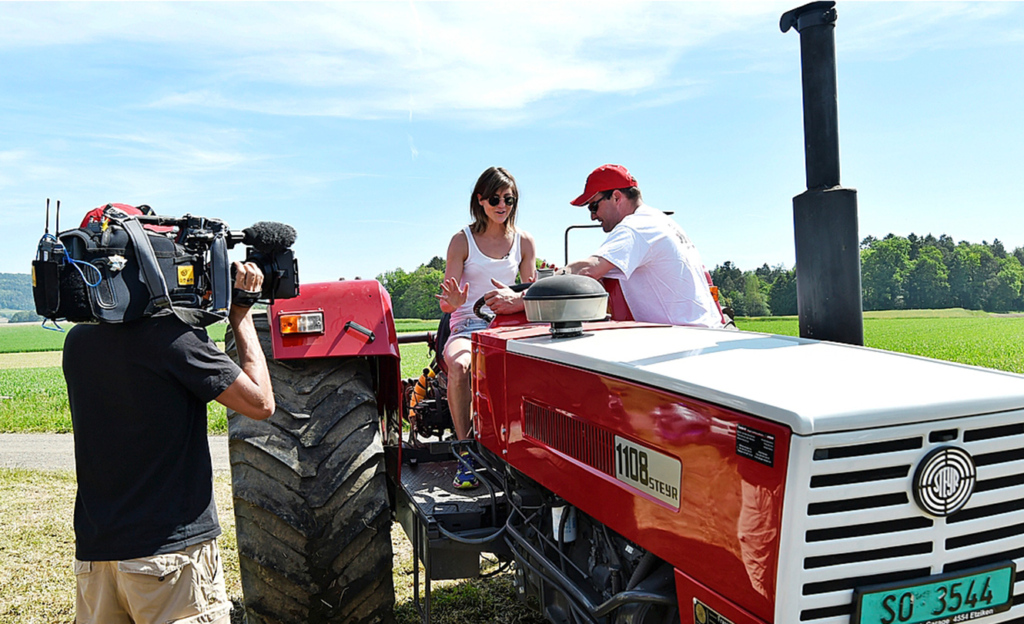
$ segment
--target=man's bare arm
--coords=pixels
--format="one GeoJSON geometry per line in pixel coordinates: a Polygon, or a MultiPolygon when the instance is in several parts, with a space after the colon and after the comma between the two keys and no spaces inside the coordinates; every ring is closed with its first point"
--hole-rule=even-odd
{"type": "Polygon", "coordinates": [[[600,256],[591,256],[583,260],[575,261],[564,267],[561,272],[586,276],[595,279],[600,279],[615,267],[612,263],[600,256]]]}
{"type": "MultiPolygon", "coordinates": [[[[229,314],[229,320],[234,336],[238,359],[242,372],[231,385],[215,399],[230,409],[253,419],[262,420],[271,417],[276,408],[269,372],[264,354],[253,322],[251,308],[232,304],[229,314]]],[[[242,264],[236,262],[236,276],[235,287],[251,292],[256,292],[261,289],[263,277],[258,268],[251,263],[242,264]]]]}

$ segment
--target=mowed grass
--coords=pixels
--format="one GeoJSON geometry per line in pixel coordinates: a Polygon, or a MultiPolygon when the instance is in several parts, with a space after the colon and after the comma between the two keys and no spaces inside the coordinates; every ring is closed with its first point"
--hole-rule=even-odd
{"type": "MultiPolygon", "coordinates": [[[[76,586],[72,565],[74,554],[73,516],[76,487],[75,475],[71,472],[34,471],[0,468],[0,560],[0,624],[70,624],[74,619],[76,586]]],[[[491,578],[463,581],[434,581],[432,588],[432,621],[436,624],[541,624],[544,620],[517,602],[510,573],[491,578]]],[[[236,607],[232,615],[232,624],[242,624],[242,596],[230,474],[217,472],[214,479],[214,494],[223,535],[217,539],[223,562],[227,592],[236,607]]],[[[395,616],[398,624],[413,624],[420,621],[412,601],[413,549],[397,522],[392,527],[392,540],[395,556],[392,572],[396,596],[395,616]]]]}

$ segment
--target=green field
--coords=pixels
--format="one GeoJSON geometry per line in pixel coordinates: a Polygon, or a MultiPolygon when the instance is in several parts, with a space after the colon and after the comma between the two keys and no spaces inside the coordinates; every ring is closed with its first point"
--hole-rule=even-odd
{"type": "MultiPolygon", "coordinates": [[[[5,357],[0,363],[0,433],[33,432],[69,433],[72,428],[65,383],[60,367],[19,366],[16,361],[24,356],[5,357]]],[[[21,325],[6,327],[0,325],[0,354],[23,354],[61,350],[65,334],[44,329],[38,325],[21,325]]],[[[423,368],[429,365],[430,357],[426,343],[414,343],[400,346],[403,379],[419,377],[423,368]]],[[[212,401],[208,406],[208,429],[210,434],[227,434],[226,408],[212,401]]],[[[399,333],[437,330],[437,320],[396,319],[396,329],[399,333]]],[[[208,328],[209,335],[216,341],[223,342],[227,324],[219,323],[208,328]]],[[[64,324],[66,330],[72,325],[64,324]]]]}
{"type": "MultiPolygon", "coordinates": [[[[62,351],[66,331],[74,325],[70,323],[62,323],[63,332],[52,329],[47,329],[38,324],[20,324],[8,326],[0,325],[0,353],[14,353],[48,351],[62,351]]],[[[438,320],[405,319],[396,319],[395,324],[397,333],[432,331],[437,330],[438,320]]],[[[207,332],[214,341],[223,342],[225,333],[228,327],[226,323],[217,323],[207,328],[207,332]]],[[[47,327],[53,327],[52,323],[47,322],[47,327]]]]}
{"type": "MultiPolygon", "coordinates": [[[[932,311],[895,311],[866,313],[864,323],[866,346],[1024,374],[1024,317],[1000,316],[962,310],[936,310],[932,311]]],[[[17,365],[18,360],[30,361],[27,356],[11,355],[0,359],[0,432],[70,432],[71,425],[64,382],[59,366],[41,367],[37,364],[17,365]]],[[[64,336],[33,326],[0,327],[0,354],[59,350],[64,336]]],[[[739,318],[736,323],[742,330],[797,336],[799,329],[796,317],[771,317],[767,318],[739,318]]],[[[400,345],[403,378],[417,378],[430,361],[426,343],[400,345]]],[[[212,402],[209,408],[210,433],[226,433],[226,417],[224,407],[212,402]]],[[[395,322],[399,332],[435,331],[438,322],[402,319],[395,322]]],[[[214,340],[222,340],[226,325],[219,324],[209,329],[214,340]]]]}
{"type": "MultiPolygon", "coordinates": [[[[953,310],[936,310],[869,312],[864,315],[865,346],[943,360],[1024,374],[1024,317],[1001,316],[957,309],[953,310]]],[[[794,336],[800,335],[797,317],[768,317],[752,319],[737,319],[737,326],[742,330],[794,336]]]]}

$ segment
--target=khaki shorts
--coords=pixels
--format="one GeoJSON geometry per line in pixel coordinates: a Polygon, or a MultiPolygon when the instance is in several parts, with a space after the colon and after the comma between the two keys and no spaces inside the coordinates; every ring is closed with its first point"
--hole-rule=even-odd
{"type": "Polygon", "coordinates": [[[229,624],[231,604],[227,597],[219,552],[215,540],[210,540],[178,552],[122,561],[103,561],[95,562],[75,560],[74,565],[77,582],[77,603],[76,624],[229,624]]]}

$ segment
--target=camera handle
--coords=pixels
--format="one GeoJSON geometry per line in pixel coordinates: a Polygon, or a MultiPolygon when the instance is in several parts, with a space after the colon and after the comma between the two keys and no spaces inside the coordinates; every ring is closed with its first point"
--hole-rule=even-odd
{"type": "Polygon", "coordinates": [[[231,276],[231,264],[228,256],[227,241],[223,233],[217,233],[211,246],[212,313],[226,314],[231,302],[232,281],[231,276]]]}

